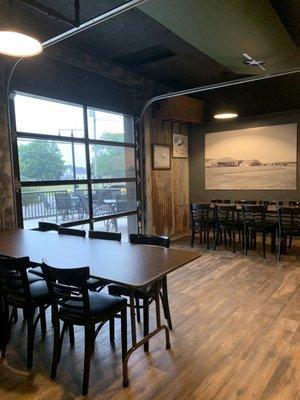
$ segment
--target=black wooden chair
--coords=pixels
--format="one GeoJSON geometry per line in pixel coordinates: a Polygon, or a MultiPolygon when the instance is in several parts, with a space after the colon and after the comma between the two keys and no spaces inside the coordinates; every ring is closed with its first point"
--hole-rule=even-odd
{"type": "Polygon", "coordinates": [[[265,259],[266,253],[266,238],[269,233],[271,236],[271,251],[275,250],[277,223],[273,220],[269,220],[266,218],[267,212],[267,206],[257,205],[243,204],[242,207],[244,228],[245,254],[247,254],[249,247],[250,240],[254,242],[254,248],[256,248],[256,234],[259,233],[262,235],[262,240],[263,256],[265,259]]]}
{"type": "Polygon", "coordinates": [[[300,237],[300,207],[295,207],[291,206],[289,207],[278,207],[278,219],[279,223],[278,234],[278,260],[282,260],[281,259],[282,254],[286,252],[287,246],[287,239],[289,236],[290,240],[289,247],[291,247],[293,237],[300,237]]]}
{"type": "MultiPolygon", "coordinates": [[[[122,360],[124,360],[127,349],[127,300],[106,294],[88,291],[88,280],[90,276],[90,272],[89,267],[67,269],[57,268],[49,266],[44,263],[42,268],[49,290],[53,313],[54,331],[54,344],[51,374],[51,378],[55,380],[58,365],[60,361],[62,344],[65,332],[68,328],[72,335],[71,345],[74,345],[73,326],[76,325],[83,326],[85,334],[84,361],[84,367],[82,389],[82,395],[88,394],[90,363],[94,347],[96,337],[103,325],[108,321],[113,326],[112,322],[117,314],[121,312],[122,360]],[[62,330],[60,330],[60,319],[63,323],[62,330]]],[[[115,339],[110,335],[111,341],[115,339]]]]}
{"type": "Polygon", "coordinates": [[[68,235],[81,237],[85,237],[86,235],[86,231],[84,230],[74,229],[60,226],[58,229],[58,234],[68,235]]]}
{"type": "Polygon", "coordinates": [[[60,226],[54,223],[46,222],[39,222],[38,225],[38,230],[43,232],[52,231],[58,231],[59,227],[60,226]]]}
{"type": "Polygon", "coordinates": [[[22,309],[26,320],[27,328],[27,368],[32,368],[33,362],[33,356],[35,333],[38,322],[40,321],[41,325],[42,336],[44,337],[46,333],[46,322],[45,311],[50,303],[49,294],[45,280],[39,279],[30,283],[28,277],[29,275],[27,271],[31,264],[28,257],[13,259],[15,258],[0,257],[0,273],[2,296],[3,307],[5,326],[0,328],[5,331],[1,357],[5,357],[7,344],[8,344],[11,330],[11,326],[15,317],[15,310],[22,309]],[[35,318],[36,309],[39,309],[39,312],[35,318]],[[9,308],[12,308],[11,314],[9,308]]]}
{"type": "Polygon", "coordinates": [[[299,207],[300,205],[300,201],[289,201],[289,205],[292,206],[294,206],[299,207]]]}
{"type": "Polygon", "coordinates": [[[225,199],[226,200],[220,199],[213,199],[209,202],[212,204],[230,204],[231,202],[231,200],[225,199]]]}
{"type": "Polygon", "coordinates": [[[121,238],[122,234],[120,233],[113,232],[99,231],[89,231],[89,238],[94,239],[109,240],[121,242],[121,238]]]}
{"type": "Polygon", "coordinates": [[[192,224],[192,228],[191,247],[193,247],[196,233],[199,233],[200,239],[200,245],[202,242],[202,234],[204,234],[204,240],[206,244],[207,250],[209,249],[209,237],[211,229],[215,230],[216,223],[214,215],[214,210],[210,204],[200,204],[190,203],[191,218],[192,224]]]}
{"type": "Polygon", "coordinates": [[[233,251],[235,254],[236,248],[236,244],[235,237],[237,232],[240,238],[241,233],[243,233],[243,221],[239,220],[237,214],[237,210],[235,205],[215,205],[216,230],[215,241],[215,250],[220,241],[220,235],[221,237],[223,232],[224,236],[224,243],[226,247],[227,241],[226,235],[228,234],[229,238],[229,244],[233,243],[233,251]]]}
{"type": "Polygon", "coordinates": [[[234,202],[237,204],[241,204],[239,205],[243,204],[256,205],[257,203],[257,201],[255,200],[238,200],[234,202]]]}
{"type": "MultiPolygon", "coordinates": [[[[151,284],[150,286],[144,289],[137,289],[134,291],[136,304],[137,317],[137,321],[140,322],[140,309],[143,308],[143,321],[144,337],[149,333],[149,306],[153,300],[154,288],[151,284]],[[140,306],[140,300],[144,303],[140,306]]],[[[136,234],[130,234],[129,239],[131,244],[144,245],[154,245],[169,248],[170,244],[170,238],[163,236],[146,235],[136,234]]],[[[162,304],[165,318],[167,319],[169,329],[173,329],[172,324],[170,311],[168,298],[167,277],[164,277],[160,284],[160,297],[162,304]]],[[[116,284],[112,284],[108,286],[109,293],[116,296],[123,296],[130,297],[130,290],[126,287],[116,284]]],[[[149,344],[148,342],[144,344],[144,350],[149,352],[149,344]]]]}

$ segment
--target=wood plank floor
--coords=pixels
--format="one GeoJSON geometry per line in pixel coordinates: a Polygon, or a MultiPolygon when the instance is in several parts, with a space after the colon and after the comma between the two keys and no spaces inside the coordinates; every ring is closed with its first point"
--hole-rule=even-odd
{"type": "MultiPolygon", "coordinates": [[[[150,352],[147,356],[141,348],[130,359],[130,388],[122,389],[120,346],[118,326],[115,350],[110,347],[107,326],[98,337],[91,370],[89,399],[129,400],[133,399],[224,400],[238,399],[283,400],[300,400],[300,394],[300,242],[294,250],[279,263],[269,252],[265,261],[260,254],[252,252],[246,257],[240,253],[233,254],[228,250],[207,251],[198,245],[192,250],[202,254],[201,258],[180,269],[169,276],[170,303],[174,326],[171,336],[172,350],[166,351],[163,334],[150,341],[150,352]]],[[[68,341],[64,342],[63,354],[56,381],[49,380],[52,344],[52,328],[49,322],[46,340],[42,341],[39,328],[37,332],[33,371],[29,372],[25,369],[26,332],[21,320],[14,328],[6,359],[0,362],[0,400],[36,399],[43,400],[49,399],[64,400],[80,398],[83,355],[83,337],[80,328],[76,330],[76,345],[73,350],[69,348],[68,341]]],[[[177,248],[189,249],[188,239],[181,239],[172,245],[177,248]]]]}

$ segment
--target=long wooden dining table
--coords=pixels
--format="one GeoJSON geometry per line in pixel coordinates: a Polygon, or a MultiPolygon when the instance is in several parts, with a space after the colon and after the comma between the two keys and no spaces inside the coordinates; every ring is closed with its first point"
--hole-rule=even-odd
{"type": "Polygon", "coordinates": [[[128,361],[131,354],[163,329],[166,336],[166,348],[170,349],[169,327],[161,323],[159,296],[159,285],[161,280],[173,271],[198,258],[201,255],[187,251],[172,249],[168,249],[156,246],[138,245],[64,235],[60,235],[55,232],[42,232],[29,230],[17,229],[0,232],[0,254],[13,257],[20,257],[29,256],[31,261],[37,265],[43,262],[56,267],[67,268],[90,266],[91,277],[100,278],[108,283],[117,283],[130,288],[130,296],[129,300],[131,319],[131,327],[132,345],[127,352],[123,364],[123,386],[127,388],[129,384],[128,373],[128,361]],[[137,340],[135,316],[135,289],[146,288],[149,284],[154,286],[154,298],[156,310],[156,328],[141,339],[137,340]]]}

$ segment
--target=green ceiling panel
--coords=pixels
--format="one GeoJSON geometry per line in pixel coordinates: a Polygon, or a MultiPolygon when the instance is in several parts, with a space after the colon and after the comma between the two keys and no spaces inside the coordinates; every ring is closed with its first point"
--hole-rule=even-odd
{"type": "Polygon", "coordinates": [[[282,24],[268,0],[151,0],[139,8],[144,12],[175,33],[189,43],[234,72],[242,74],[265,73],[258,68],[249,67],[242,63],[242,53],[246,53],[257,59],[263,59],[268,73],[300,66],[300,56],[299,51],[282,24]]]}

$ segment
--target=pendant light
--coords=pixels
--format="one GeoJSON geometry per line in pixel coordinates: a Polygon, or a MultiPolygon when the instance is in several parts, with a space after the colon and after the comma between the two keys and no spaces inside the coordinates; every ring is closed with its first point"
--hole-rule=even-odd
{"type": "Polygon", "coordinates": [[[37,55],[41,53],[43,49],[42,44],[35,38],[26,32],[20,27],[20,23],[16,24],[16,11],[12,9],[12,5],[6,6],[4,11],[3,9],[4,18],[1,20],[5,22],[0,25],[0,54],[21,58],[24,57],[29,57],[37,55]]]}
{"type": "Polygon", "coordinates": [[[238,114],[234,112],[221,112],[223,113],[219,113],[214,115],[214,119],[230,119],[238,117],[238,114]]]}

